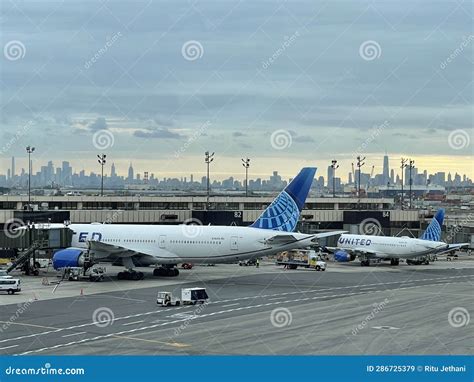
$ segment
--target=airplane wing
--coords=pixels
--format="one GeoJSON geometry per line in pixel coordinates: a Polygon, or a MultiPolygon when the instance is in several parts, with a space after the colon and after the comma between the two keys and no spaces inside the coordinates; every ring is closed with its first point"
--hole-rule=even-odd
{"type": "Polygon", "coordinates": [[[152,253],[145,253],[142,251],[138,252],[130,249],[119,246],[109,244],[97,241],[88,241],[89,249],[93,255],[99,258],[103,258],[110,257],[114,258],[129,257],[139,254],[143,254],[152,256],[152,253]]]}
{"type": "Polygon", "coordinates": [[[440,255],[466,247],[467,247],[471,244],[469,243],[459,243],[457,244],[450,244],[446,247],[448,248],[444,248],[438,252],[435,253],[436,255],[440,255]]]}
{"type": "Polygon", "coordinates": [[[347,231],[329,231],[331,232],[326,232],[314,234],[315,238],[318,239],[333,236],[339,235],[349,232],[347,231]]]}
{"type": "Polygon", "coordinates": [[[294,242],[298,241],[297,240],[293,235],[289,234],[287,235],[277,235],[267,239],[265,242],[265,244],[274,244],[272,245],[278,244],[276,245],[286,244],[294,242]]]}

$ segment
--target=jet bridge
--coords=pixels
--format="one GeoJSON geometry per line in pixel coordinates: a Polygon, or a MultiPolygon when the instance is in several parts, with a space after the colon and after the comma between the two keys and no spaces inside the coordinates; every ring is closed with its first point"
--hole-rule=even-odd
{"type": "Polygon", "coordinates": [[[6,249],[13,249],[17,254],[12,263],[7,269],[7,273],[19,267],[27,274],[37,274],[36,263],[37,265],[36,256],[38,250],[43,250],[51,254],[53,250],[71,246],[73,231],[66,227],[60,228],[50,228],[50,224],[37,224],[36,226],[30,225],[24,226],[19,229],[13,229],[9,227],[5,230],[0,232],[0,247],[6,249]]]}

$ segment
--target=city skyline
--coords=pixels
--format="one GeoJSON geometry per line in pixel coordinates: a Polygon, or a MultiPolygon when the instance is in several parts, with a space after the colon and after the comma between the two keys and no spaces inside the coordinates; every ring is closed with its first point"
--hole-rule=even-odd
{"type": "MultiPolygon", "coordinates": [[[[75,168],[71,162],[65,160],[58,164],[50,160],[45,163],[32,163],[32,185],[37,186],[90,186],[95,185],[100,177],[100,165],[93,171],[75,168]]],[[[104,176],[108,186],[122,187],[126,185],[137,184],[149,184],[158,186],[159,182],[176,181],[197,184],[202,183],[206,178],[204,171],[194,173],[190,172],[179,176],[168,176],[155,171],[136,171],[131,161],[125,172],[118,170],[114,160],[107,157],[108,161],[104,168],[104,176]]],[[[375,172],[376,165],[370,166],[366,163],[361,169],[360,183],[365,187],[400,185],[403,178],[403,185],[409,186],[410,170],[406,163],[403,174],[396,161],[394,165],[390,167],[393,162],[388,155],[384,155],[381,172],[375,172]]],[[[428,171],[417,166],[415,161],[411,171],[412,184],[420,186],[431,185],[468,186],[472,185],[472,179],[465,174],[440,171],[432,174],[428,171]]],[[[338,190],[342,185],[357,184],[359,177],[356,165],[345,177],[341,169],[337,167],[335,184],[332,179],[334,172],[333,168],[330,164],[325,175],[320,167],[315,177],[317,187],[331,189],[335,185],[338,190]]],[[[11,157],[10,166],[4,174],[0,173],[0,185],[24,186],[29,171],[22,166],[17,174],[17,158],[11,157]]],[[[230,188],[234,187],[239,188],[245,184],[241,173],[228,173],[220,177],[211,172],[210,181],[220,186],[222,184],[230,188]]],[[[249,176],[249,185],[255,184],[254,182],[263,180],[265,186],[265,177],[270,176],[270,181],[278,188],[282,183],[292,178],[291,176],[287,178],[281,175],[278,170],[274,169],[268,174],[249,176]]]]}

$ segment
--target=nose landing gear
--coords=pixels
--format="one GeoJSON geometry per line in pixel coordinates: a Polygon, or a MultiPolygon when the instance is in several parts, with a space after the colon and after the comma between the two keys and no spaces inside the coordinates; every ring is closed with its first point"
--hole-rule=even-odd
{"type": "Polygon", "coordinates": [[[179,271],[174,264],[170,266],[161,266],[157,268],[154,269],[153,274],[154,276],[169,277],[175,277],[179,275],[179,271]]]}

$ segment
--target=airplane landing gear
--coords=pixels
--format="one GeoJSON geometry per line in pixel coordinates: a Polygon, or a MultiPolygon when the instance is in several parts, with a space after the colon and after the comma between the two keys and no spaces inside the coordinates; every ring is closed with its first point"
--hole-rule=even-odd
{"type": "Polygon", "coordinates": [[[370,259],[366,256],[360,256],[360,265],[363,266],[370,266],[370,259]]]}
{"type": "Polygon", "coordinates": [[[135,280],[135,281],[144,279],[144,275],[143,272],[139,272],[132,270],[126,270],[128,271],[119,272],[117,275],[118,280],[135,280]]]}
{"type": "Polygon", "coordinates": [[[393,258],[390,260],[390,264],[393,266],[398,266],[399,264],[399,259],[397,258],[393,258]]]}
{"type": "Polygon", "coordinates": [[[168,277],[175,277],[179,275],[179,270],[174,266],[160,266],[162,267],[155,268],[153,272],[154,277],[155,276],[168,277]]]}
{"type": "Polygon", "coordinates": [[[140,280],[144,279],[144,276],[143,272],[138,272],[133,270],[134,264],[131,258],[132,257],[126,257],[122,258],[122,264],[127,268],[126,271],[120,272],[119,272],[117,276],[119,280],[140,280]]]}

